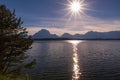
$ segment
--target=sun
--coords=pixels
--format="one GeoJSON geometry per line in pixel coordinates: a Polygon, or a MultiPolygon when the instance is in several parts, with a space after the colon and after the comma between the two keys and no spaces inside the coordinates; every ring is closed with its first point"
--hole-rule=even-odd
{"type": "Polygon", "coordinates": [[[85,5],[84,0],[71,0],[67,1],[69,2],[68,6],[68,10],[71,11],[69,12],[75,15],[82,13],[83,13],[83,12],[85,8],[84,7],[85,5]]]}
{"type": "Polygon", "coordinates": [[[81,10],[82,6],[80,3],[80,2],[77,1],[73,1],[70,5],[71,11],[77,13],[75,12],[79,12],[81,10]]]}

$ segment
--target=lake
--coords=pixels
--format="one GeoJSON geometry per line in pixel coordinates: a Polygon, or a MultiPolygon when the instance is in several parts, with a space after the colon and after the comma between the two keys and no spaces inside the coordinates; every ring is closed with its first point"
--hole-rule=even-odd
{"type": "Polygon", "coordinates": [[[34,41],[34,43],[32,45],[32,49],[28,50],[27,53],[30,56],[29,59],[36,59],[37,64],[36,64],[34,68],[30,70],[25,70],[29,73],[33,80],[120,80],[120,41],[118,40],[77,40],[60,40],[56,41],[54,40],[52,41],[34,41]]]}

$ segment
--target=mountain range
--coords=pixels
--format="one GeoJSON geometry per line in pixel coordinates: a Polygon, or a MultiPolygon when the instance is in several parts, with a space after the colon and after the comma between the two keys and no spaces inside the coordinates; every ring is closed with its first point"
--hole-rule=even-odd
{"type": "Polygon", "coordinates": [[[84,34],[78,34],[72,35],[68,33],[64,33],[63,35],[59,36],[55,34],[51,34],[48,30],[44,29],[42,29],[36,33],[32,36],[32,39],[120,39],[120,31],[116,31],[104,32],[100,32],[90,31],[84,34]]]}

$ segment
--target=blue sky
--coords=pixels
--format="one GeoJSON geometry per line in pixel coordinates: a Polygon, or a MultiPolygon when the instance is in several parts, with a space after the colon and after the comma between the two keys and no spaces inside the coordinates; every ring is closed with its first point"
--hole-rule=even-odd
{"type": "Polygon", "coordinates": [[[81,15],[77,16],[77,20],[75,21],[69,16],[71,15],[67,15],[69,11],[67,9],[66,11],[68,2],[67,0],[0,0],[0,4],[5,4],[8,8],[12,10],[14,9],[16,10],[16,14],[18,17],[22,17],[23,23],[24,21],[23,27],[27,27],[29,32],[29,34],[33,34],[39,30],[43,28],[50,30],[52,33],[61,34],[65,32],[68,32],[72,34],[79,33],[85,33],[85,32],[93,30],[94,31],[100,31],[100,32],[116,30],[120,30],[120,0],[84,0],[84,1],[87,5],[87,10],[84,11],[84,15],[81,15]],[[73,25],[74,21],[76,23],[73,25]]]}

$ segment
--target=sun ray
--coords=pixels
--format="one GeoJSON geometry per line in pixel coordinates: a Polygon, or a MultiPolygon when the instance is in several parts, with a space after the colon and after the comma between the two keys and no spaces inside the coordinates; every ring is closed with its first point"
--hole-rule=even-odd
{"type": "MultiPolygon", "coordinates": [[[[67,19],[65,24],[63,25],[68,29],[72,29],[68,27],[72,26],[69,24],[71,23],[73,27],[78,27],[79,22],[78,24],[79,20],[82,24],[82,22],[84,18],[85,17],[90,16],[86,14],[86,11],[88,11],[90,7],[88,2],[85,0],[67,0],[63,3],[60,4],[64,6],[67,8],[62,9],[62,14],[66,14],[63,16],[67,19]]],[[[85,25],[83,24],[79,25],[81,26],[85,25]]]]}

